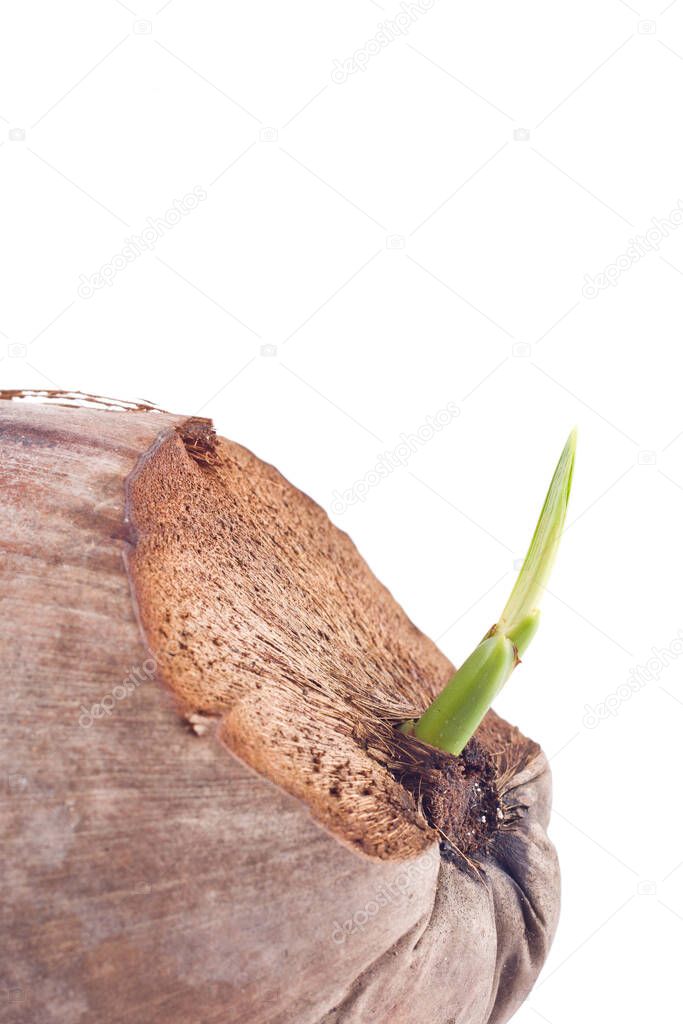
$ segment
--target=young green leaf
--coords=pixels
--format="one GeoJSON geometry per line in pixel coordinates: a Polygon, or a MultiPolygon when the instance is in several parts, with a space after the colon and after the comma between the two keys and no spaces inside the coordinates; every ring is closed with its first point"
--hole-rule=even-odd
{"type": "Polygon", "coordinates": [[[407,725],[403,728],[425,742],[458,755],[476,730],[486,712],[528,647],[539,625],[540,615],[538,604],[550,575],[564,526],[573,473],[576,444],[576,431],[572,431],[557,465],[529,548],[518,577],[499,620],[451,679],[442,692],[413,726],[407,725]]]}
{"type": "Polygon", "coordinates": [[[501,616],[497,628],[508,634],[518,626],[520,622],[537,609],[539,600],[550,576],[564,526],[572,480],[576,446],[576,429],[569,436],[556,468],[530,545],[516,582],[501,616]]]}

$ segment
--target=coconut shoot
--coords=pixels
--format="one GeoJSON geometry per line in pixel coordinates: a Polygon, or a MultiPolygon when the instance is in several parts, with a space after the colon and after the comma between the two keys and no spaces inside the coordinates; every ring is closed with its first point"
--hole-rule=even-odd
{"type": "Polygon", "coordinates": [[[532,540],[515,584],[500,618],[452,677],[442,692],[417,721],[406,723],[402,728],[426,743],[456,755],[460,753],[473,735],[493,701],[508,679],[535,635],[539,622],[538,604],[548,581],[564,526],[572,479],[576,444],[576,431],[571,432],[555,470],[532,540]]]}

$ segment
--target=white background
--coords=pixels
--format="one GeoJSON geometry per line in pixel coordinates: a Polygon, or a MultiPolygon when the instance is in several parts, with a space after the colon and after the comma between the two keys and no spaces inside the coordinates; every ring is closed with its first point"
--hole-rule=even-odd
{"type": "Polygon", "coordinates": [[[212,415],[220,432],[251,447],[329,509],[415,621],[460,662],[502,609],[566,433],[578,422],[580,439],[569,524],[538,637],[497,708],[542,743],[552,760],[555,783],[554,839],[563,865],[564,908],[559,934],[541,980],[515,1020],[522,1024],[678,1019],[683,917],[683,838],[680,821],[680,738],[683,728],[682,659],[650,664],[651,679],[600,722],[588,715],[683,629],[683,434],[681,328],[683,227],[649,235],[653,249],[632,263],[628,242],[677,209],[682,197],[683,2],[607,0],[435,3],[382,48],[368,41],[402,10],[390,0],[313,3],[108,0],[5,4],[0,46],[0,151],[2,222],[0,377],[3,387],[60,387],[155,401],[172,411],[212,415]],[[364,497],[344,509],[339,495],[368,480],[379,453],[391,450],[451,401],[460,414],[364,497]],[[77,291],[141,232],[197,186],[207,197],[87,299],[77,291]],[[584,283],[621,258],[621,275],[592,298],[584,283]]]}

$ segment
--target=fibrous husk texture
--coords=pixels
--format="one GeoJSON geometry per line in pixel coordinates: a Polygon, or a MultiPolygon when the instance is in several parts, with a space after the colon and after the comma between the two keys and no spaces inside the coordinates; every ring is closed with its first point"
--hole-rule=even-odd
{"type": "MultiPolygon", "coordinates": [[[[395,724],[420,713],[446,683],[454,668],[429,639],[413,625],[388,591],[377,581],[347,535],[332,524],[323,509],[244,447],[217,437],[206,422],[190,421],[164,440],[146,457],[129,483],[128,512],[136,537],[129,563],[144,630],[163,675],[188,712],[221,716],[223,739],[239,757],[308,804],[318,821],[371,856],[407,858],[426,848],[435,839],[407,782],[421,791],[430,817],[448,823],[444,832],[455,839],[471,801],[474,782],[463,769],[463,762],[396,735],[395,724]]],[[[490,750],[501,758],[527,759],[538,750],[514,730],[499,731],[490,750]]],[[[486,781],[488,792],[498,776],[494,770],[486,781]]],[[[492,740],[490,724],[480,735],[492,740]]]]}

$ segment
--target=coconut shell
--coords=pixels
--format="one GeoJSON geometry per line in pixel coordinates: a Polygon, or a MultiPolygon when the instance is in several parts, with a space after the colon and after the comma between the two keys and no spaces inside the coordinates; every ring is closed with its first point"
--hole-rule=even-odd
{"type": "Polygon", "coordinates": [[[211,422],[128,404],[93,401],[79,408],[60,392],[37,404],[5,392],[0,403],[0,635],[3,697],[0,816],[4,855],[0,993],[12,1024],[367,1024],[498,1024],[509,1019],[531,988],[552,942],[560,904],[556,854],[545,833],[551,801],[548,764],[539,747],[491,712],[459,759],[435,751],[397,732],[395,724],[420,712],[454,672],[451,664],[413,624],[320,507],[243,447],[215,436],[211,422]]]}

